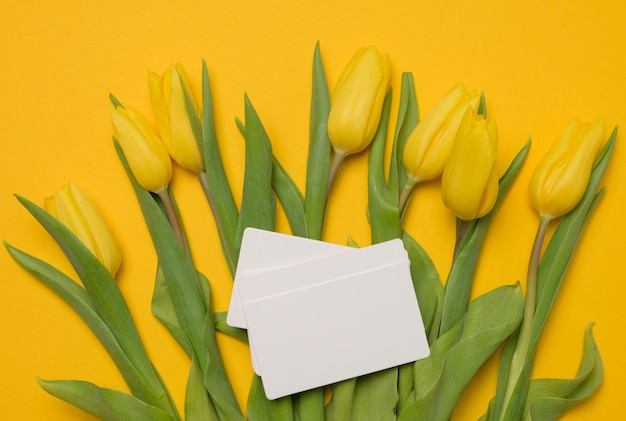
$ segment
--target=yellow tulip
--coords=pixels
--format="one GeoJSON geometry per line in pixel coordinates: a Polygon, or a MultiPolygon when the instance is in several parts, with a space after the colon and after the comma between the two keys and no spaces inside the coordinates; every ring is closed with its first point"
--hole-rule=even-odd
{"type": "Polygon", "coordinates": [[[328,136],[336,154],[345,155],[357,153],[363,150],[371,143],[378,127],[381,115],[382,107],[389,83],[390,73],[390,63],[387,55],[381,56],[377,49],[373,46],[366,48],[362,48],[356,52],[342,73],[333,92],[330,114],[328,120],[328,136]]]}
{"type": "Polygon", "coordinates": [[[498,179],[496,169],[497,147],[497,127],[494,121],[478,115],[474,109],[468,109],[465,113],[461,122],[442,175],[442,197],[444,204],[456,214],[461,220],[472,220],[485,215],[493,208],[498,194],[498,179]]]}
{"type": "Polygon", "coordinates": [[[529,186],[529,194],[531,203],[543,218],[552,219],[564,215],[574,208],[581,199],[586,189],[594,161],[603,146],[605,135],[605,125],[602,118],[592,123],[582,123],[577,118],[567,126],[536,168],[531,178],[529,186]]]}
{"type": "Polygon", "coordinates": [[[412,185],[418,182],[429,180],[441,175],[451,150],[458,128],[465,113],[468,108],[477,109],[480,99],[480,93],[476,92],[468,93],[466,89],[462,84],[458,84],[438,103],[430,111],[411,133],[405,145],[403,156],[403,162],[412,185]]]}
{"type": "Polygon", "coordinates": [[[82,242],[99,260],[114,277],[121,264],[121,251],[109,227],[88,196],[72,183],[68,183],[54,195],[44,200],[44,207],[50,214],[56,218],[78,237],[82,242]]]}
{"type": "Polygon", "coordinates": [[[114,134],[125,155],[131,170],[140,185],[145,189],[155,193],[165,191],[171,178],[172,172],[171,160],[163,144],[142,115],[131,108],[118,107],[112,110],[112,119],[114,134]]]}
{"type": "Polygon", "coordinates": [[[161,139],[170,155],[180,166],[193,172],[198,173],[204,170],[204,165],[196,137],[192,128],[190,118],[197,119],[198,111],[185,71],[181,64],[177,64],[170,69],[166,70],[162,76],[149,71],[149,88],[152,105],[161,139]],[[185,90],[193,103],[193,108],[191,116],[187,109],[185,90]]]}

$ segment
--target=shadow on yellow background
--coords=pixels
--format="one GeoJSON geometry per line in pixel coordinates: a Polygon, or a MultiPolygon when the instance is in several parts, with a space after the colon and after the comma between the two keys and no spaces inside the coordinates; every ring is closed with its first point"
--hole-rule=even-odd
{"type": "MultiPolygon", "coordinates": [[[[110,222],[124,250],[123,266],[118,278],[149,351],[181,408],[188,367],[188,359],[149,312],[156,260],[144,223],[111,141],[109,92],[150,116],[146,69],[161,72],[174,61],[183,62],[196,89],[200,85],[200,58],[206,58],[212,82],[219,142],[236,200],[240,200],[244,157],[243,141],[233,120],[243,115],[243,93],[247,91],[271,137],[275,154],[303,190],[306,162],[312,53],[319,39],[331,89],[348,59],[359,46],[373,44],[391,56],[394,96],[391,122],[395,120],[402,71],[413,71],[421,116],[458,81],[485,92],[489,115],[498,121],[501,171],[530,136],[534,142],[527,162],[495,220],[483,251],[473,295],[478,295],[498,285],[524,281],[528,256],[538,220],[527,199],[527,183],[533,168],[563,127],[575,116],[588,121],[603,115],[609,129],[626,118],[626,4],[617,1],[519,2],[482,1],[478,2],[370,1],[330,1],[306,2],[190,0],[181,2],[116,0],[48,2],[4,0],[0,20],[0,93],[0,143],[0,238],[70,272],[61,252],[12,196],[16,192],[38,203],[71,179],[88,193],[110,222]]],[[[545,330],[534,377],[573,377],[580,359],[584,327],[591,319],[606,369],[605,382],[597,394],[566,416],[566,420],[622,419],[621,404],[626,375],[621,338],[626,310],[624,242],[625,152],[618,134],[618,144],[604,180],[607,190],[584,235],[545,330]]],[[[88,329],[58,298],[19,268],[3,249],[0,253],[2,276],[0,284],[0,411],[3,419],[30,420],[93,419],[45,393],[38,386],[35,379],[82,379],[125,391],[122,378],[88,329]]],[[[218,311],[227,309],[231,285],[209,211],[192,176],[177,168],[174,186],[199,269],[211,279],[218,311]]],[[[360,245],[370,242],[366,215],[366,153],[350,159],[342,168],[329,203],[325,240],[343,244],[350,234],[360,245]]],[[[454,218],[441,203],[438,180],[418,188],[411,205],[406,227],[431,255],[444,278],[451,260],[454,218]]],[[[494,394],[496,361],[491,359],[463,396],[453,420],[477,420],[494,394]]],[[[244,405],[252,373],[247,348],[228,338],[220,338],[228,370],[240,401],[244,405]]],[[[281,215],[277,228],[287,233],[288,226],[281,215]]]]}

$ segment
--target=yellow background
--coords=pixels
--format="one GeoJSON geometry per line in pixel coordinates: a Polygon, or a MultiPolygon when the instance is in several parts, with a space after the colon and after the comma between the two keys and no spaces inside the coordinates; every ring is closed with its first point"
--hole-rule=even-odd
{"type": "MultiPolygon", "coordinates": [[[[2,0],[0,18],[0,238],[72,273],[68,264],[49,237],[11,195],[16,192],[40,203],[70,179],[92,196],[122,244],[124,260],[118,281],[155,363],[182,408],[188,360],[149,312],[155,257],[137,205],[111,144],[109,92],[150,116],[146,69],[161,72],[174,61],[183,62],[195,87],[199,88],[201,58],[206,58],[212,82],[219,140],[236,200],[240,201],[243,172],[243,142],[234,123],[235,116],[243,117],[243,93],[248,92],[273,142],[274,152],[299,185],[304,188],[312,53],[319,39],[331,89],[355,49],[372,43],[391,56],[394,96],[392,119],[395,123],[401,72],[412,71],[422,115],[458,81],[485,92],[489,115],[497,120],[500,136],[500,167],[502,171],[530,135],[534,139],[531,154],[508,198],[495,219],[483,251],[473,295],[525,278],[526,263],[538,220],[527,200],[526,186],[533,168],[563,127],[575,116],[588,121],[604,115],[608,128],[626,123],[626,3],[619,1],[397,1],[254,1],[68,0],[62,1],[2,0]]],[[[580,360],[584,327],[591,320],[607,371],[599,392],[564,418],[568,420],[622,420],[626,370],[623,346],[625,303],[624,211],[626,151],[620,137],[605,180],[607,190],[582,239],[547,326],[536,365],[535,376],[572,377],[580,360]]],[[[111,361],[83,323],[57,297],[23,271],[0,250],[0,417],[13,420],[88,420],[93,418],[43,392],[34,379],[85,379],[106,387],[126,388],[111,361]]],[[[217,310],[226,310],[231,287],[208,208],[193,177],[178,169],[173,183],[199,267],[213,282],[217,310]]],[[[325,240],[343,244],[349,234],[361,245],[370,242],[365,214],[366,154],[350,158],[340,172],[329,204],[325,240]]],[[[453,241],[454,217],[439,203],[439,181],[422,185],[414,196],[406,228],[424,245],[444,277],[449,267],[453,241]]],[[[473,420],[483,413],[495,387],[495,361],[491,360],[463,396],[453,420],[473,420]]],[[[241,403],[245,403],[251,372],[246,346],[221,337],[227,367],[241,403]]],[[[277,228],[289,230],[281,215],[277,228]]]]}

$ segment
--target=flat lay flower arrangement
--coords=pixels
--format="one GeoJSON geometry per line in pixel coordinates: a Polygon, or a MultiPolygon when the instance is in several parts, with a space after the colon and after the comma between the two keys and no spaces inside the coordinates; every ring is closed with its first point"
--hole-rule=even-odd
{"type": "MultiPolygon", "coordinates": [[[[43,202],[43,207],[19,195],[18,200],[56,241],[74,268],[78,279],[7,243],[6,248],[16,262],[65,301],[81,317],[108,352],[128,386],[128,392],[109,389],[80,380],[38,380],[43,390],[104,420],[450,420],[460,395],[484,363],[500,349],[497,386],[481,420],[554,420],[596,391],[603,379],[602,361],[590,325],[584,330],[580,364],[573,379],[536,379],[531,375],[542,332],[588,218],[603,196],[602,177],[610,159],[617,130],[607,130],[602,119],[591,122],[571,121],[536,168],[527,187],[514,182],[530,150],[530,139],[501,175],[497,171],[498,130],[495,118],[488,113],[488,93],[469,90],[461,83],[451,88],[434,107],[420,115],[411,72],[402,74],[398,114],[391,116],[390,59],[373,47],[361,48],[352,58],[330,92],[318,44],[313,57],[309,150],[304,193],[272,153],[272,143],[250,99],[245,95],[245,118],[236,121],[246,145],[243,187],[229,184],[216,137],[209,72],[203,61],[200,92],[194,92],[182,65],[175,65],[160,75],[150,72],[147,82],[154,116],[143,116],[119,96],[111,95],[113,143],[139,203],[158,258],[151,311],[189,357],[184,408],[177,408],[157,368],[152,362],[114,276],[124,260],[111,231],[86,193],[71,182],[43,202]],[[261,377],[252,378],[245,415],[235,398],[216,338],[221,333],[247,343],[247,331],[227,325],[225,312],[213,311],[210,281],[196,268],[185,230],[175,199],[170,186],[173,162],[196,175],[212,214],[227,267],[234,277],[245,227],[274,230],[277,206],[283,209],[293,235],[321,241],[328,197],[344,161],[367,153],[368,218],[372,244],[401,238],[410,259],[412,281],[430,347],[429,358],[272,401],[266,398],[261,377]],[[501,286],[471,300],[471,290],[482,247],[494,217],[510,188],[528,188],[530,201],[537,213],[537,233],[529,256],[514,256],[529,261],[527,278],[514,284],[504,272],[501,286]],[[441,199],[456,222],[456,237],[450,239],[455,255],[448,273],[439,273],[424,247],[403,227],[407,206],[420,183],[441,178],[441,199]],[[234,200],[233,189],[243,189],[239,207],[234,200]]],[[[347,245],[365,247],[348,238],[347,245]]]]}

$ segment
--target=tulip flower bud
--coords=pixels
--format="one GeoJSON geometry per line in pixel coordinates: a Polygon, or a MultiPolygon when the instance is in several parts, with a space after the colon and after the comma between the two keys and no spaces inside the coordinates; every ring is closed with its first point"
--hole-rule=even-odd
{"type": "Polygon", "coordinates": [[[357,153],[363,150],[371,143],[378,127],[381,115],[382,107],[389,83],[390,73],[390,63],[387,55],[381,56],[377,49],[373,46],[366,48],[362,48],[354,55],[341,75],[332,96],[332,100],[327,129],[330,141],[336,153],[344,155],[357,153]]]}
{"type": "Polygon", "coordinates": [[[486,215],[493,207],[497,198],[499,185],[496,169],[497,147],[497,140],[498,136],[495,121],[481,117],[472,109],[468,109],[465,113],[461,122],[442,175],[442,197],[444,204],[456,214],[461,220],[471,220],[486,215]]]}
{"type": "Polygon", "coordinates": [[[72,183],[68,183],[53,196],[44,199],[44,209],[57,219],[79,238],[82,242],[98,259],[114,277],[121,264],[121,251],[109,227],[88,196],[72,183]]]}
{"type": "Polygon", "coordinates": [[[462,84],[458,84],[437,104],[430,111],[411,133],[404,148],[403,161],[407,173],[413,184],[417,182],[429,180],[438,177],[442,173],[447,160],[459,126],[468,108],[477,109],[480,99],[480,93],[476,92],[468,93],[466,89],[462,84]]]}
{"type": "Polygon", "coordinates": [[[577,118],[567,126],[536,168],[531,178],[529,186],[529,194],[531,203],[543,218],[552,219],[566,214],[577,205],[586,190],[594,161],[602,148],[605,138],[605,125],[602,118],[592,123],[582,123],[577,118]]]}
{"type": "Polygon", "coordinates": [[[191,120],[192,118],[198,120],[198,108],[195,103],[185,71],[181,64],[177,64],[160,76],[152,72],[149,73],[149,88],[152,106],[155,116],[160,136],[169,154],[180,166],[193,172],[198,173],[204,170],[204,165],[198,142],[193,130],[191,120]],[[185,90],[193,103],[193,110],[188,111],[185,90]]]}
{"type": "Polygon", "coordinates": [[[167,187],[171,178],[172,172],[171,160],[163,144],[142,115],[131,108],[118,107],[112,110],[112,119],[114,134],[124,153],[132,172],[140,185],[145,189],[155,193],[163,192],[167,187]]]}

